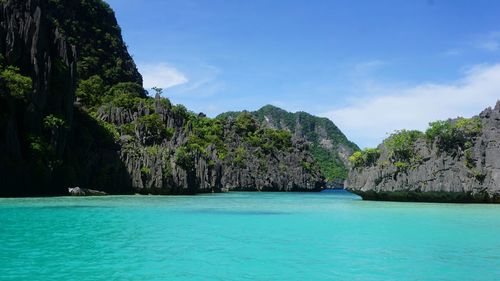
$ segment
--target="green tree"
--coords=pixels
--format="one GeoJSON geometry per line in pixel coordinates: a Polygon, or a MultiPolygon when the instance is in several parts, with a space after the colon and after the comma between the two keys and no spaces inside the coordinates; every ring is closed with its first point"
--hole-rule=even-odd
{"type": "Polygon", "coordinates": [[[165,139],[170,139],[173,135],[173,130],[166,127],[165,123],[160,115],[156,113],[151,114],[140,117],[137,121],[137,128],[143,133],[141,134],[144,138],[144,143],[151,143],[149,142],[156,143],[161,142],[165,139]]]}
{"type": "Polygon", "coordinates": [[[348,159],[351,164],[353,167],[357,167],[370,166],[375,164],[379,158],[380,156],[380,150],[376,148],[366,148],[363,150],[354,152],[348,159]]]}
{"type": "Polygon", "coordinates": [[[3,82],[9,93],[13,97],[19,99],[25,99],[28,94],[33,91],[32,84],[32,78],[21,75],[19,68],[12,66],[8,66],[0,72],[0,76],[2,77],[3,82]]]}
{"type": "Polygon", "coordinates": [[[103,103],[110,103],[114,106],[119,107],[130,109],[136,109],[138,105],[141,101],[145,101],[144,97],[144,90],[139,84],[128,82],[123,83],[119,83],[111,87],[108,91],[106,95],[103,99],[103,103]]]}
{"type": "Polygon", "coordinates": [[[186,170],[192,169],[194,165],[194,156],[192,152],[185,146],[181,146],[175,150],[175,160],[176,164],[186,170]]]}
{"type": "Polygon", "coordinates": [[[420,138],[424,136],[422,132],[415,130],[400,130],[390,135],[384,142],[389,152],[390,157],[395,161],[407,162],[411,161],[415,154],[414,147],[415,142],[420,138]]]}
{"type": "Polygon", "coordinates": [[[136,83],[132,82],[121,82],[111,87],[107,94],[110,96],[129,95],[127,96],[138,97],[146,97],[145,92],[145,91],[142,86],[136,83]]]}
{"type": "Polygon", "coordinates": [[[151,89],[155,91],[155,95],[160,96],[162,95],[163,91],[163,89],[158,87],[154,87],[151,89]]]}
{"type": "Polygon", "coordinates": [[[256,131],[258,127],[256,120],[253,118],[252,114],[251,114],[247,112],[243,112],[237,116],[235,124],[236,124],[236,128],[238,133],[243,135],[247,135],[256,131]]]}
{"type": "Polygon", "coordinates": [[[189,114],[188,111],[184,105],[179,104],[174,106],[173,105],[172,110],[173,114],[183,118],[187,119],[189,114]]]}
{"type": "Polygon", "coordinates": [[[98,105],[100,98],[105,94],[106,88],[103,80],[99,75],[94,75],[87,79],[79,81],[78,88],[77,86],[76,94],[77,98],[81,99],[81,100],[84,105],[92,107],[98,105]]]}
{"type": "Polygon", "coordinates": [[[429,142],[437,144],[440,150],[448,151],[455,150],[459,148],[464,148],[466,144],[471,142],[473,138],[474,138],[481,133],[482,125],[480,118],[476,117],[472,118],[459,118],[455,120],[438,121],[430,123],[425,135],[429,142]]]}
{"type": "Polygon", "coordinates": [[[356,151],[348,159],[353,167],[360,167],[365,165],[363,164],[365,164],[363,155],[362,151],[356,151]]]}
{"type": "Polygon", "coordinates": [[[43,120],[43,125],[45,129],[50,130],[63,128],[67,128],[67,125],[65,121],[61,118],[51,114],[51,115],[46,116],[43,120]]]}

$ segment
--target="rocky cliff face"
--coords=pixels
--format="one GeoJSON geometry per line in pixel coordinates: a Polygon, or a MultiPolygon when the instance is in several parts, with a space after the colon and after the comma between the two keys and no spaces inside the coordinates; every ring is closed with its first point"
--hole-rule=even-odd
{"type": "MultiPolygon", "coordinates": [[[[297,138],[302,138],[309,142],[312,154],[320,166],[322,172],[328,181],[342,182],[347,177],[348,169],[348,157],[355,151],[360,149],[354,143],[350,142],[331,120],[311,115],[305,112],[300,112],[292,113],[271,105],[266,105],[260,109],[251,113],[259,122],[262,126],[290,131],[297,138]]],[[[220,115],[219,117],[236,116],[242,112],[228,112],[220,115]]]]}
{"type": "Polygon", "coordinates": [[[71,126],[73,114],[73,106],[76,78],[76,64],[74,48],[67,44],[59,29],[48,20],[46,2],[42,0],[30,0],[22,1],[11,0],[0,2],[0,52],[3,70],[7,66],[17,66],[20,76],[7,76],[12,70],[3,71],[0,99],[2,115],[0,119],[0,176],[2,180],[0,195],[22,195],[55,194],[62,192],[61,188],[53,187],[56,185],[60,158],[66,148],[67,138],[67,126],[71,126]],[[26,93],[15,93],[23,75],[32,79],[32,89],[26,93]],[[43,120],[54,120],[49,117],[58,116],[59,120],[64,120],[65,125],[48,128],[43,120]],[[43,142],[45,151],[37,150],[38,145],[43,142]],[[15,190],[7,189],[12,186],[16,186],[15,190]]]}
{"type": "Polygon", "coordinates": [[[117,22],[114,12],[108,4],[101,0],[52,0],[48,2],[48,15],[51,22],[58,26],[69,44],[76,46],[78,53],[78,75],[80,80],[85,80],[95,75],[99,76],[109,85],[113,85],[120,82],[131,82],[142,85],[142,76],[138,71],[134,61],[129,53],[121,35],[121,29],[117,22]]]}
{"type": "Polygon", "coordinates": [[[0,196],[24,196],[67,195],[69,187],[82,187],[74,190],[92,190],[114,194],[193,194],[199,192],[216,192],[234,190],[269,191],[314,191],[323,188],[323,180],[305,142],[279,130],[261,129],[252,118],[232,118],[222,121],[194,115],[181,106],[172,106],[167,99],[147,97],[142,85],[142,79],[125,47],[113,12],[107,4],[100,0],[22,0],[0,1],[0,180],[0,196]]]}
{"type": "MultiPolygon", "coordinates": [[[[445,150],[437,138],[432,144],[422,138],[416,140],[412,147],[418,160],[408,167],[401,164],[393,165],[387,146],[383,144],[379,146],[380,158],[377,160],[359,167],[352,168],[347,183],[348,189],[368,200],[423,201],[442,202],[477,202],[500,203],[500,100],[494,108],[488,108],[479,115],[481,131],[462,146],[456,146],[445,150]]],[[[453,119],[448,122],[455,122],[453,119]]]]}
{"type": "MultiPolygon", "coordinates": [[[[290,142],[288,146],[279,147],[266,142],[256,144],[247,140],[248,131],[239,131],[237,121],[232,119],[221,122],[206,118],[201,114],[197,116],[179,110],[164,99],[157,97],[154,102],[150,99],[139,104],[136,109],[129,109],[107,105],[100,107],[96,118],[119,128],[119,135],[117,139],[119,158],[130,178],[121,185],[121,190],[110,190],[108,185],[99,186],[93,185],[93,188],[111,193],[131,192],[157,194],[192,194],[200,192],[216,192],[237,190],[242,191],[317,191],[323,188],[323,179],[311,156],[307,151],[308,147],[302,140],[289,138],[290,142]],[[218,128],[216,133],[204,132],[199,136],[200,131],[208,128],[218,128]],[[211,138],[207,142],[199,141],[198,138],[211,138]],[[158,119],[151,121],[151,115],[158,119]],[[210,123],[201,125],[204,121],[210,123]]],[[[255,134],[265,134],[255,127],[252,131],[255,134]]]]}

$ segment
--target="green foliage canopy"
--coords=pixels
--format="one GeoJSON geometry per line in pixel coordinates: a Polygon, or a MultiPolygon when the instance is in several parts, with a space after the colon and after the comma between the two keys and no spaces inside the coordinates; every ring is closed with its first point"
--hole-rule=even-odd
{"type": "Polygon", "coordinates": [[[12,66],[8,66],[0,72],[0,76],[3,83],[11,96],[18,99],[25,99],[28,94],[32,91],[32,78],[21,75],[19,68],[12,66]]]}
{"type": "Polygon", "coordinates": [[[99,98],[106,92],[106,87],[101,77],[97,75],[94,75],[89,78],[85,80],[81,80],[78,85],[76,92],[77,98],[80,98],[83,104],[91,107],[96,106],[100,102],[99,98]]]}
{"type": "Polygon", "coordinates": [[[415,130],[400,130],[390,135],[384,142],[385,145],[389,152],[390,157],[395,161],[408,162],[413,158],[415,154],[414,147],[415,142],[420,138],[424,136],[422,132],[415,130]]]}
{"type": "Polygon", "coordinates": [[[477,116],[472,118],[459,118],[455,120],[438,121],[430,123],[429,127],[426,131],[426,136],[429,142],[436,142],[439,148],[444,151],[448,151],[463,147],[475,137],[481,133],[482,125],[481,121],[477,116]]]}
{"type": "Polygon", "coordinates": [[[142,116],[137,120],[137,125],[147,140],[147,142],[151,141],[156,143],[161,141],[165,139],[170,139],[173,135],[173,130],[168,129],[165,123],[160,115],[156,113],[142,116]]]}
{"type": "Polygon", "coordinates": [[[349,158],[349,160],[352,166],[355,167],[370,166],[375,164],[379,158],[380,156],[380,150],[376,148],[366,148],[363,150],[354,152],[349,158]]]}

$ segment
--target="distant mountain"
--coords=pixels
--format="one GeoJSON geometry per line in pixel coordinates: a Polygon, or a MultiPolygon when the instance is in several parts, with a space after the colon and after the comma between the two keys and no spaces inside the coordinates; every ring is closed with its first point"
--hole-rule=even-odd
{"type": "MultiPolygon", "coordinates": [[[[266,105],[260,109],[251,113],[261,125],[275,129],[281,129],[289,131],[296,137],[305,138],[310,144],[310,148],[314,158],[318,163],[323,174],[328,181],[336,181],[346,179],[348,174],[348,157],[360,148],[348,139],[333,122],[327,118],[317,117],[305,112],[300,112],[292,113],[271,105],[266,105]]],[[[236,117],[243,112],[228,112],[220,115],[216,118],[236,117]]]]}

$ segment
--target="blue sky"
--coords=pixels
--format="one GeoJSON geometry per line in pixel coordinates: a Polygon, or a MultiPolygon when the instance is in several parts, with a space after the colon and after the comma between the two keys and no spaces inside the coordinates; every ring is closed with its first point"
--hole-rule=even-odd
{"type": "Polygon", "coordinates": [[[493,106],[500,94],[500,1],[420,0],[397,1],[381,0],[366,1],[274,0],[107,0],[115,11],[129,49],[145,79],[145,87],[158,86],[165,88],[165,95],[175,103],[182,103],[195,112],[203,112],[211,116],[230,110],[255,110],[266,104],[273,104],[291,111],[305,111],[332,119],[350,138],[362,147],[375,146],[391,132],[397,129],[425,129],[427,123],[433,120],[459,116],[472,116],[488,106],[493,106]]]}

